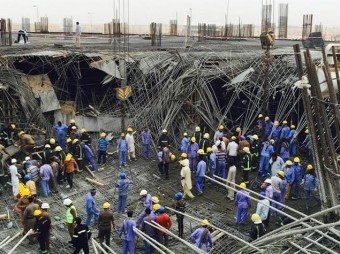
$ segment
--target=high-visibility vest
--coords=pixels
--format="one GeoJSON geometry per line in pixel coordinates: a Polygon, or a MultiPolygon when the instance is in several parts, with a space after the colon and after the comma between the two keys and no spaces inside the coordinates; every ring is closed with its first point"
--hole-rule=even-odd
{"type": "Polygon", "coordinates": [[[71,209],[74,209],[77,217],[77,212],[75,207],[76,206],[72,205],[68,208],[67,207],[66,217],[66,221],[69,225],[70,224],[74,223],[73,216],[71,213],[71,209]]]}

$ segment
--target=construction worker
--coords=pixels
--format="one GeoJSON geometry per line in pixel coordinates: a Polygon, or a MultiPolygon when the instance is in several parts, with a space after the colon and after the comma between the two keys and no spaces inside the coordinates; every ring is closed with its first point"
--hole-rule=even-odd
{"type": "MultiPolygon", "coordinates": [[[[23,234],[26,234],[30,229],[34,229],[35,220],[34,215],[34,211],[40,209],[39,205],[34,203],[34,198],[33,196],[29,196],[28,199],[29,203],[26,207],[23,213],[24,223],[22,224],[26,225],[26,229],[25,227],[24,230],[23,234]]],[[[33,238],[34,237],[30,236],[28,238],[31,243],[33,242],[33,238]]]]}
{"type": "Polygon", "coordinates": [[[36,221],[34,228],[34,234],[37,238],[38,242],[39,242],[40,252],[42,254],[48,253],[48,247],[46,244],[48,241],[50,233],[51,225],[51,220],[42,216],[42,211],[38,209],[37,208],[34,212],[35,221],[36,221]]]}
{"type": "Polygon", "coordinates": [[[14,157],[12,160],[11,158],[11,167],[10,165],[9,170],[11,177],[12,192],[15,200],[19,192],[19,180],[20,174],[18,172],[17,167],[16,165],[17,161],[14,157]]]}
{"type": "Polygon", "coordinates": [[[57,138],[58,143],[65,151],[66,147],[65,140],[66,140],[67,132],[68,129],[66,125],[61,123],[61,121],[58,121],[57,125],[54,126],[53,129],[57,138]]]}
{"type": "Polygon", "coordinates": [[[252,158],[252,164],[251,162],[252,167],[252,171],[256,171],[258,169],[259,163],[259,154],[261,151],[261,147],[259,142],[259,138],[258,135],[254,134],[256,135],[252,135],[252,143],[250,147],[250,150],[252,158]]]}
{"type": "MultiPolygon", "coordinates": [[[[277,174],[271,177],[271,185],[273,189],[273,200],[277,201],[278,202],[283,203],[282,196],[282,192],[284,191],[284,187],[282,183],[283,178],[284,180],[285,174],[284,176],[284,171],[281,170],[277,172],[277,174]]],[[[272,203],[272,207],[273,207],[280,210],[282,207],[282,206],[276,203],[272,203]]],[[[277,211],[273,210],[272,209],[271,216],[275,216],[278,214],[277,211]]]]}
{"type": "Polygon", "coordinates": [[[58,159],[59,163],[59,169],[57,177],[57,180],[58,184],[62,184],[64,178],[63,173],[64,166],[66,155],[64,151],[63,151],[61,146],[57,146],[54,151],[55,151],[55,155],[58,159]]]}
{"type": "Polygon", "coordinates": [[[53,193],[57,193],[58,191],[58,175],[61,170],[60,165],[60,161],[57,156],[52,156],[51,159],[50,165],[52,169],[53,175],[52,181],[53,189],[53,193]]]}
{"type": "Polygon", "coordinates": [[[92,139],[91,137],[87,132],[85,128],[81,128],[80,133],[81,131],[81,134],[80,141],[89,146],[90,148],[92,143],[92,139]]]}
{"type": "Polygon", "coordinates": [[[185,165],[189,166],[189,160],[186,158],[188,157],[186,153],[182,153],[180,156],[180,158],[179,163],[182,159],[183,160],[185,161],[185,165]]]}
{"type": "Polygon", "coordinates": [[[252,240],[255,240],[259,238],[265,234],[265,229],[260,216],[258,215],[260,214],[254,213],[256,214],[252,214],[251,219],[253,222],[253,224],[250,230],[249,235],[252,240]]]}
{"type": "MultiPolygon", "coordinates": [[[[3,161],[3,155],[4,154],[0,153],[0,183],[2,187],[5,187],[6,181],[5,172],[7,172],[7,167],[6,169],[3,161]]],[[[7,173],[6,174],[7,176],[7,173]]]]}
{"type": "Polygon", "coordinates": [[[134,183],[133,182],[132,180],[126,179],[126,173],[122,172],[119,175],[120,179],[117,181],[116,188],[118,188],[118,213],[124,214],[126,203],[129,185],[134,183]]]}
{"type": "Polygon", "coordinates": [[[290,126],[289,128],[287,120],[285,120],[281,123],[283,124],[281,131],[280,140],[282,142],[287,141],[285,142],[289,142],[290,126]]]}
{"type": "Polygon", "coordinates": [[[188,134],[186,131],[183,135],[183,139],[182,137],[181,142],[180,150],[182,153],[186,153],[188,152],[188,148],[190,143],[188,136],[188,134]]]}
{"type": "Polygon", "coordinates": [[[184,192],[183,199],[187,196],[191,197],[189,198],[194,198],[194,197],[190,190],[192,189],[191,171],[189,167],[189,165],[188,167],[183,159],[181,162],[180,160],[180,165],[182,166],[181,173],[181,182],[183,189],[183,194],[184,192]]]}
{"type": "Polygon", "coordinates": [[[21,151],[27,155],[31,154],[34,148],[36,143],[35,142],[31,135],[25,133],[24,131],[20,131],[19,134],[20,141],[19,142],[17,146],[18,146],[21,151]]]}
{"type": "Polygon", "coordinates": [[[74,229],[74,233],[72,239],[72,243],[75,249],[73,253],[74,254],[78,254],[82,249],[84,253],[85,254],[89,254],[89,245],[88,243],[90,239],[92,234],[88,226],[84,224],[81,223],[81,220],[82,221],[80,217],[76,217],[75,221],[76,225],[74,229]]]}
{"type": "Polygon", "coordinates": [[[226,149],[227,157],[228,155],[228,160],[229,162],[234,161],[232,162],[236,165],[238,165],[238,150],[239,146],[237,142],[236,143],[237,139],[236,136],[232,136],[231,138],[231,142],[228,145],[226,149]]]}
{"type": "Polygon", "coordinates": [[[67,153],[71,153],[72,151],[72,139],[71,138],[67,138],[66,141],[66,147],[65,152],[67,153]]]}
{"type": "Polygon", "coordinates": [[[264,136],[264,131],[265,123],[264,119],[263,114],[259,114],[258,116],[258,120],[257,120],[255,129],[256,129],[257,136],[258,136],[260,140],[262,140],[264,136]]]}
{"type": "Polygon", "coordinates": [[[219,138],[223,138],[224,132],[224,127],[225,126],[221,125],[217,128],[219,129],[215,132],[214,137],[213,139],[214,143],[219,140],[221,139],[219,138]]]}
{"type": "Polygon", "coordinates": [[[312,160],[312,145],[311,136],[309,132],[309,129],[306,129],[305,132],[306,136],[302,144],[303,144],[306,150],[307,158],[307,159],[310,163],[312,160]]]}
{"type": "MultiPolygon", "coordinates": [[[[41,213],[42,218],[46,219],[50,221],[51,221],[51,217],[49,213],[48,209],[50,209],[50,207],[48,203],[44,203],[41,205],[41,209],[42,215],[41,213]]],[[[50,242],[50,232],[48,236],[46,239],[46,249],[49,250],[50,242]]],[[[50,226],[50,230],[51,232],[51,228],[50,226]]]]}
{"type": "Polygon", "coordinates": [[[248,211],[248,210],[251,206],[251,201],[249,197],[249,192],[245,189],[246,187],[246,183],[242,182],[239,186],[240,186],[241,190],[237,191],[235,199],[235,204],[237,208],[236,213],[236,217],[235,215],[236,220],[236,224],[243,225],[245,225],[247,221],[248,211]]]}
{"type": "Polygon", "coordinates": [[[167,130],[165,129],[163,129],[162,132],[161,136],[159,138],[158,142],[158,146],[163,148],[164,147],[169,147],[170,143],[170,140],[167,134],[167,130]]]}
{"type": "MultiPolygon", "coordinates": [[[[159,214],[156,219],[155,221],[161,226],[167,229],[168,230],[170,230],[172,223],[170,216],[165,212],[165,208],[163,207],[161,207],[158,212],[159,212],[159,214]]],[[[169,238],[168,234],[167,234],[161,230],[158,230],[159,242],[168,248],[169,238]]]]}
{"type": "Polygon", "coordinates": [[[83,169],[89,163],[91,167],[91,171],[95,172],[97,171],[97,167],[95,161],[95,156],[92,150],[89,145],[88,145],[84,143],[83,146],[83,151],[84,155],[83,162],[83,169]]]}
{"type": "Polygon", "coordinates": [[[83,158],[84,154],[83,151],[83,147],[81,143],[80,143],[78,139],[74,139],[72,142],[72,151],[71,153],[73,157],[76,161],[78,166],[78,171],[81,172],[83,171],[83,158]]]}
{"type": "MultiPolygon", "coordinates": [[[[209,176],[213,179],[216,171],[216,155],[213,151],[211,147],[208,147],[207,150],[207,154],[208,164],[207,169],[208,167],[209,176]]],[[[210,179],[208,183],[213,183],[212,179],[211,181],[210,179]]]]}
{"type": "Polygon", "coordinates": [[[257,213],[260,217],[265,226],[269,226],[269,214],[268,216],[270,209],[270,202],[267,198],[266,200],[266,193],[262,191],[259,193],[259,197],[260,201],[258,201],[256,209],[256,215],[257,213]]]}
{"type": "Polygon", "coordinates": [[[14,210],[19,213],[20,213],[22,225],[23,225],[23,232],[27,232],[27,225],[25,217],[23,213],[28,205],[29,203],[28,197],[30,194],[28,189],[26,187],[24,190],[23,188],[22,194],[20,198],[16,204],[15,203],[14,210]]]}
{"type": "Polygon", "coordinates": [[[202,133],[200,127],[198,126],[195,127],[195,133],[194,131],[193,138],[194,136],[196,141],[194,141],[198,143],[196,144],[199,144],[202,137],[202,133]]]}
{"type": "Polygon", "coordinates": [[[110,209],[110,204],[107,202],[106,201],[103,205],[103,210],[99,213],[98,222],[98,230],[99,228],[98,236],[100,244],[102,244],[104,241],[105,238],[105,244],[108,246],[110,246],[110,240],[112,227],[114,230],[115,226],[113,213],[110,209]]]}
{"type": "Polygon", "coordinates": [[[98,159],[97,164],[101,164],[102,161],[104,165],[106,162],[106,158],[108,142],[106,139],[106,134],[107,133],[103,132],[100,134],[100,138],[98,140],[98,159]]]}
{"type": "Polygon", "coordinates": [[[8,147],[9,145],[9,138],[7,132],[3,129],[1,127],[0,132],[0,142],[4,147],[8,147]]]}
{"type": "Polygon", "coordinates": [[[273,128],[273,123],[269,117],[267,116],[265,117],[264,132],[264,139],[265,141],[269,140],[270,135],[273,128]]]}
{"type": "Polygon", "coordinates": [[[172,155],[168,147],[164,147],[161,149],[163,150],[158,153],[159,165],[158,165],[160,173],[161,173],[161,177],[164,177],[165,175],[165,179],[168,180],[169,178],[169,164],[171,160],[171,157],[172,155]]]}
{"type": "Polygon", "coordinates": [[[70,123],[67,130],[67,133],[69,136],[72,130],[72,127],[75,126],[77,130],[78,128],[78,126],[76,124],[74,119],[72,119],[71,118],[70,123]]]}
{"type": "MultiPolygon", "coordinates": [[[[175,210],[180,212],[183,213],[185,213],[186,205],[186,203],[184,199],[183,198],[183,193],[181,192],[177,192],[175,195],[176,202],[175,205],[175,210]]],[[[180,213],[176,213],[176,215],[178,226],[178,236],[183,239],[184,225],[183,220],[184,222],[184,215],[180,214],[180,213]]]]}
{"type": "Polygon", "coordinates": [[[76,139],[80,139],[81,135],[81,133],[77,127],[76,126],[72,126],[71,129],[71,133],[70,131],[69,135],[72,140],[76,139]]]}
{"type": "Polygon", "coordinates": [[[197,169],[195,175],[195,183],[197,194],[197,196],[199,196],[203,194],[204,184],[205,180],[205,176],[207,167],[207,165],[204,159],[204,151],[203,149],[199,149],[198,152],[198,160],[197,169]]]}
{"type": "Polygon", "coordinates": [[[200,140],[199,145],[199,149],[201,149],[205,152],[203,153],[207,153],[207,149],[210,145],[209,136],[210,138],[209,133],[205,133],[203,136],[203,139],[200,140]]]}
{"type": "Polygon", "coordinates": [[[69,243],[72,243],[74,231],[76,218],[77,216],[77,212],[76,208],[73,204],[71,199],[68,198],[64,200],[63,203],[66,207],[67,208],[66,213],[66,222],[68,227],[68,231],[71,238],[71,242],[70,240],[69,243]]]}
{"type": "Polygon", "coordinates": [[[57,145],[56,142],[57,141],[53,138],[50,138],[48,141],[48,145],[49,143],[50,147],[52,150],[53,151],[57,145]]]}
{"type": "Polygon", "coordinates": [[[188,152],[189,166],[191,170],[192,171],[196,171],[197,163],[197,153],[199,149],[197,142],[196,144],[196,139],[195,137],[191,137],[190,142],[188,149],[188,152]]]}
{"type": "Polygon", "coordinates": [[[151,134],[149,129],[147,128],[149,127],[144,127],[143,132],[142,130],[141,137],[142,141],[143,149],[142,155],[144,159],[148,159],[149,157],[150,152],[151,138],[151,134]]]}
{"type": "MultiPolygon", "coordinates": [[[[230,164],[229,162],[229,167],[227,179],[227,185],[233,188],[235,188],[235,184],[231,184],[231,183],[235,183],[236,176],[236,172],[237,170],[236,166],[232,161],[230,164]]],[[[229,188],[227,188],[227,193],[228,191],[227,197],[228,199],[233,201],[234,199],[235,191],[229,188]]]]}
{"type": "Polygon", "coordinates": [[[24,180],[26,188],[29,189],[30,194],[32,195],[36,195],[37,193],[36,186],[35,182],[31,179],[31,175],[30,174],[26,174],[24,177],[24,180]]]}
{"type": "Polygon", "coordinates": [[[302,184],[304,188],[305,200],[306,210],[308,211],[310,208],[310,197],[311,195],[320,207],[321,203],[321,202],[319,197],[317,193],[318,185],[318,180],[314,172],[313,167],[311,164],[308,164],[306,168],[305,176],[303,177],[302,181],[301,185],[302,184]]]}
{"type": "Polygon", "coordinates": [[[271,154],[271,160],[270,158],[269,162],[271,169],[271,176],[275,176],[281,169],[284,164],[284,162],[281,157],[277,155],[278,154],[274,152],[274,153],[271,154]]]}
{"type": "Polygon", "coordinates": [[[49,164],[45,164],[40,167],[40,169],[41,185],[43,196],[47,198],[50,192],[49,181],[54,177],[53,173],[52,168],[49,164]]]}
{"type": "Polygon", "coordinates": [[[293,168],[291,167],[293,163],[289,160],[287,160],[283,168],[284,174],[285,174],[285,178],[287,183],[287,191],[285,197],[286,200],[289,200],[291,197],[293,186],[295,179],[295,172],[293,168]]]}
{"type": "Polygon", "coordinates": [[[240,161],[241,161],[243,156],[246,153],[243,150],[244,147],[246,147],[250,148],[250,144],[249,142],[244,135],[241,135],[240,140],[238,143],[238,156],[240,161]]]}
{"type": "Polygon", "coordinates": [[[242,175],[242,179],[244,183],[249,184],[249,173],[252,168],[251,165],[252,160],[249,147],[244,147],[243,150],[245,154],[243,156],[241,166],[243,174],[242,175]]]}
{"type": "Polygon", "coordinates": [[[212,243],[212,237],[209,231],[208,227],[209,223],[207,219],[201,220],[200,227],[193,232],[190,237],[190,239],[194,242],[196,247],[197,247],[205,252],[207,252],[209,246],[210,247],[212,248],[213,241],[212,243]]]}
{"type": "Polygon", "coordinates": [[[120,138],[117,143],[117,149],[119,156],[119,163],[120,167],[125,166],[123,167],[127,166],[126,161],[126,159],[128,151],[128,143],[125,138],[125,134],[123,133],[121,133],[120,138]]]}
{"type": "Polygon", "coordinates": [[[300,184],[302,180],[303,176],[303,171],[302,166],[301,166],[299,157],[295,157],[293,161],[294,161],[293,166],[292,164],[292,168],[294,171],[294,175],[293,190],[292,199],[295,200],[300,198],[300,184]]]}
{"type": "Polygon", "coordinates": [[[273,145],[275,141],[273,140],[269,140],[271,141],[267,141],[263,142],[263,146],[260,157],[260,161],[258,175],[261,177],[265,177],[269,175],[270,175],[269,169],[270,167],[269,161],[272,154],[274,152],[273,145]]]}
{"type": "Polygon", "coordinates": [[[126,140],[128,143],[128,157],[129,161],[133,161],[132,160],[136,161],[135,148],[135,143],[133,133],[134,135],[133,129],[130,127],[127,129],[126,140]]]}
{"type": "Polygon", "coordinates": [[[149,194],[146,190],[142,189],[140,193],[141,199],[143,203],[144,211],[148,206],[151,210],[152,208],[152,198],[151,194],[149,194]]]}
{"type": "Polygon", "coordinates": [[[284,162],[288,160],[290,156],[289,153],[289,143],[286,141],[282,141],[281,143],[280,156],[284,162]]]}
{"type": "MultiPolygon", "coordinates": [[[[146,208],[145,211],[146,216],[143,219],[141,230],[143,232],[150,237],[156,241],[158,241],[158,234],[157,229],[145,222],[152,223],[152,221],[155,221],[156,217],[152,212],[150,208],[146,208]]],[[[144,247],[144,253],[147,254],[152,254],[154,249],[153,247],[148,241],[144,240],[143,239],[144,247]]]]}
{"type": "Polygon", "coordinates": [[[280,140],[282,128],[277,120],[275,120],[273,124],[273,128],[270,135],[270,139],[273,139],[275,142],[274,148],[274,152],[278,153],[279,152],[280,140]]]}
{"type": "Polygon", "coordinates": [[[64,175],[66,175],[66,177],[68,184],[66,187],[72,189],[73,187],[73,181],[74,173],[75,171],[79,171],[79,168],[77,162],[73,159],[71,154],[67,154],[65,158],[64,169],[64,175]]]}
{"type": "Polygon", "coordinates": [[[96,206],[96,202],[95,197],[96,193],[96,189],[91,189],[91,191],[86,195],[85,202],[86,211],[87,217],[86,215],[86,220],[85,224],[88,226],[90,225],[92,218],[93,215],[94,217],[94,224],[97,224],[98,219],[99,215],[99,210],[96,206]]]}
{"type": "MultiPolygon", "coordinates": [[[[225,150],[223,149],[221,143],[222,145],[223,141],[219,141],[215,142],[219,144],[217,144],[216,161],[216,168],[215,175],[221,175],[219,176],[225,179],[226,177],[226,156],[227,154],[225,150]]],[[[230,163],[234,163],[234,159],[233,161],[232,159],[230,163]]]]}
{"type": "Polygon", "coordinates": [[[135,243],[134,245],[135,237],[135,233],[133,229],[136,225],[136,222],[132,219],[133,213],[132,211],[128,211],[127,213],[128,217],[123,222],[120,227],[119,234],[119,238],[120,236],[123,240],[123,247],[122,254],[128,254],[126,253],[134,254],[135,252],[135,243]]]}

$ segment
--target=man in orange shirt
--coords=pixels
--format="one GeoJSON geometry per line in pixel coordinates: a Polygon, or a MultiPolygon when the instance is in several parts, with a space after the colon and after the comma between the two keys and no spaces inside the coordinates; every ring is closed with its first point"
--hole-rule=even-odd
{"type": "Polygon", "coordinates": [[[79,171],[78,166],[75,160],[73,159],[71,154],[67,154],[66,159],[65,157],[64,169],[64,173],[66,176],[68,184],[66,187],[71,189],[73,186],[73,179],[74,171],[79,171]]]}
{"type": "MultiPolygon", "coordinates": [[[[165,213],[165,209],[166,208],[162,207],[157,211],[159,211],[159,215],[156,219],[156,222],[163,227],[169,230],[171,228],[172,224],[172,223],[171,219],[169,215],[165,213]]],[[[165,233],[160,230],[158,230],[159,239],[160,243],[167,247],[168,245],[169,240],[169,236],[165,233]]]]}

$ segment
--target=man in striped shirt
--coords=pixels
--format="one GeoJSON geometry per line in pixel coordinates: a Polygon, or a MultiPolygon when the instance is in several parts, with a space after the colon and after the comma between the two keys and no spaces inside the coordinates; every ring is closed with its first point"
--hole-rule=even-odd
{"type": "Polygon", "coordinates": [[[222,149],[221,143],[220,142],[217,146],[216,159],[216,164],[217,168],[216,175],[220,175],[221,177],[225,179],[226,177],[226,151],[222,149]]]}

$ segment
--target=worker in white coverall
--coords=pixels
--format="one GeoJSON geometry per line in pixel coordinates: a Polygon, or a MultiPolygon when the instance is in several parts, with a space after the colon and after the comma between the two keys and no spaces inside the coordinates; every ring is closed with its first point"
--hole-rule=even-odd
{"type": "Polygon", "coordinates": [[[129,161],[133,160],[135,161],[137,160],[135,154],[135,143],[133,134],[133,130],[130,126],[127,130],[128,133],[126,135],[126,140],[128,144],[128,157],[129,161]]]}
{"type": "Polygon", "coordinates": [[[184,193],[183,198],[185,198],[187,196],[191,197],[189,198],[194,198],[194,196],[191,192],[192,187],[191,172],[191,171],[187,162],[185,161],[187,160],[181,160],[180,163],[181,167],[182,165],[181,176],[181,183],[183,187],[183,191],[184,193]]]}
{"type": "Polygon", "coordinates": [[[11,161],[11,165],[12,164],[9,168],[9,169],[11,176],[11,182],[12,188],[14,199],[17,199],[17,195],[19,194],[19,178],[20,174],[18,173],[16,165],[17,161],[17,160],[13,158],[11,161]]]}

